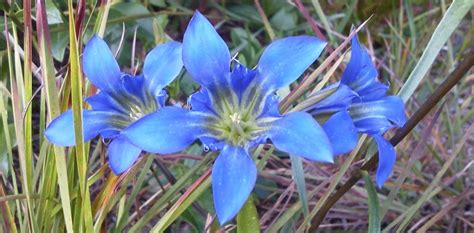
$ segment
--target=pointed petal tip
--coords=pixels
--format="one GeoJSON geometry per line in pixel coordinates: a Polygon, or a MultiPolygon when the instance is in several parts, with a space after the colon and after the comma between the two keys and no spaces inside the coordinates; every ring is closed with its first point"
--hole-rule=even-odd
{"type": "Polygon", "coordinates": [[[91,40],[103,40],[99,35],[95,34],[91,37],[91,40]]]}
{"type": "Polygon", "coordinates": [[[175,41],[171,41],[161,44],[152,49],[146,56],[143,68],[143,74],[149,90],[155,96],[159,95],[162,89],[163,88],[168,85],[178,76],[181,71],[183,66],[182,55],[182,43],[175,41]]]}
{"type": "Polygon", "coordinates": [[[111,166],[113,165],[109,163],[109,166],[112,172],[117,176],[119,176],[127,170],[128,169],[120,169],[115,166],[111,166]]]}
{"type": "Polygon", "coordinates": [[[198,10],[195,10],[189,22],[189,24],[190,24],[195,21],[197,20],[201,21],[204,20],[210,23],[208,19],[198,10]]]}
{"type": "Polygon", "coordinates": [[[107,43],[103,39],[96,35],[88,41],[83,51],[82,60],[83,70],[85,74],[92,83],[100,89],[109,93],[114,92],[117,85],[119,85],[122,73],[118,64],[107,43]]]}
{"type": "Polygon", "coordinates": [[[232,217],[228,215],[217,215],[217,218],[220,226],[222,227],[227,223],[232,220],[233,217],[232,217]]]}
{"type": "Polygon", "coordinates": [[[73,121],[72,110],[68,110],[51,121],[45,130],[44,134],[47,140],[51,143],[56,145],[65,147],[68,146],[75,146],[75,138],[74,134],[73,121]]]}
{"type": "Polygon", "coordinates": [[[106,43],[99,35],[95,34],[87,41],[86,46],[84,49],[85,51],[87,48],[91,48],[91,44],[92,45],[99,43],[103,43],[107,44],[106,43]]]}
{"type": "Polygon", "coordinates": [[[187,27],[183,37],[183,42],[182,55],[184,66],[193,79],[200,84],[207,88],[215,88],[215,86],[220,86],[226,83],[229,75],[230,75],[230,62],[231,58],[229,48],[225,42],[217,32],[211,22],[204,16],[198,12],[195,12],[187,27]]]}
{"type": "Polygon", "coordinates": [[[385,182],[389,179],[392,173],[394,166],[396,162],[396,154],[395,149],[391,143],[385,139],[380,135],[372,135],[376,142],[378,147],[379,156],[379,160],[377,169],[376,174],[376,182],[377,186],[382,187],[385,182]]]}
{"type": "Polygon", "coordinates": [[[136,161],[140,155],[142,150],[129,142],[126,138],[122,136],[118,136],[117,138],[112,141],[109,145],[108,150],[108,154],[109,166],[115,175],[119,175],[123,173],[133,166],[136,161]]]}
{"type": "Polygon", "coordinates": [[[221,152],[214,163],[212,170],[212,188],[215,211],[220,224],[223,225],[233,219],[238,213],[254,188],[257,177],[257,169],[254,162],[248,153],[245,148],[226,145],[221,152]]]}
{"type": "Polygon", "coordinates": [[[376,178],[376,185],[378,189],[382,189],[384,184],[384,182],[380,181],[379,182],[376,178]]]}
{"type": "Polygon", "coordinates": [[[303,35],[301,36],[292,36],[279,39],[274,41],[265,48],[259,60],[257,67],[258,74],[261,84],[266,87],[269,91],[273,91],[288,85],[294,81],[319,57],[327,43],[314,36],[303,35]]]}
{"type": "Polygon", "coordinates": [[[324,163],[325,162],[333,164],[334,163],[334,159],[333,156],[324,158],[325,159],[324,163]]]}
{"type": "Polygon", "coordinates": [[[200,11],[196,9],[193,14],[193,17],[196,16],[198,17],[203,16],[201,12],[200,11]]]}

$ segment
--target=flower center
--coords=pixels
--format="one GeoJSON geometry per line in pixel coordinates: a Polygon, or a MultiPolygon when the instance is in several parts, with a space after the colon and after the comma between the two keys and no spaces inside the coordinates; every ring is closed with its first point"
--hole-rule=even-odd
{"type": "Polygon", "coordinates": [[[222,114],[216,121],[212,122],[210,126],[212,128],[216,131],[216,136],[219,140],[223,140],[230,144],[237,146],[245,146],[245,145],[258,137],[257,133],[262,129],[257,124],[254,119],[247,114],[243,114],[238,111],[233,111],[226,113],[222,114]]]}
{"type": "Polygon", "coordinates": [[[269,129],[271,119],[264,117],[262,119],[262,112],[265,106],[264,107],[261,103],[266,100],[259,94],[250,94],[246,97],[241,97],[233,90],[221,89],[211,94],[214,113],[214,115],[207,120],[206,125],[209,130],[209,136],[220,142],[223,142],[230,145],[242,147],[250,147],[264,139],[264,132],[269,129]]]}
{"type": "Polygon", "coordinates": [[[149,112],[147,110],[134,105],[132,105],[131,107],[130,105],[130,110],[129,115],[133,122],[141,118],[149,112]]]}

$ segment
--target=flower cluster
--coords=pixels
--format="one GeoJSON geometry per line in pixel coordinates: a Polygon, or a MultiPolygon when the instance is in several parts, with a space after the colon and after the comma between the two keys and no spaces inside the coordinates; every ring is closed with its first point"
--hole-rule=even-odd
{"type": "MultiPolygon", "coordinates": [[[[369,133],[377,142],[383,158],[377,174],[377,181],[385,181],[393,165],[394,156],[385,154],[394,148],[381,136],[389,128],[402,125],[404,121],[403,106],[395,97],[384,97],[387,87],[375,81],[376,72],[367,54],[354,39],[351,60],[340,83],[334,84],[315,94],[322,96],[319,102],[305,111],[281,114],[278,108],[279,99],[275,91],[295,81],[318,57],[327,43],[311,36],[288,37],[274,41],[264,50],[255,68],[251,69],[233,59],[226,44],[208,20],[197,11],[193,16],[184,34],[183,43],[171,42],[158,46],[146,56],[142,75],[134,77],[122,73],[105,42],[97,37],[92,38],[86,46],[83,58],[84,73],[102,91],[87,99],[93,110],[83,110],[84,140],[89,140],[100,134],[103,138],[112,139],[108,147],[109,163],[114,173],[119,174],[131,167],[142,151],[163,154],[180,152],[198,139],[207,150],[220,151],[212,169],[212,187],[215,210],[220,223],[224,224],[235,217],[254,188],[257,177],[257,169],[251,155],[251,150],[260,144],[271,142],[278,150],[315,161],[332,163],[334,155],[345,153],[353,149],[357,141],[357,133],[369,133]],[[194,80],[201,85],[201,89],[188,98],[190,109],[165,105],[166,95],[162,89],[178,75],[183,65],[194,80]],[[315,119],[325,118],[322,126],[315,119]],[[398,105],[396,110],[391,110],[395,101],[398,105]]],[[[46,137],[53,143],[64,146],[74,146],[72,115],[70,110],[53,120],[46,130],[46,137]]]]}
{"type": "Polygon", "coordinates": [[[314,94],[313,99],[319,96],[322,100],[306,110],[318,119],[322,120],[327,119],[324,127],[331,141],[331,143],[336,155],[345,153],[350,151],[356,146],[357,140],[357,133],[367,134],[371,136],[377,144],[379,153],[379,162],[376,174],[376,183],[380,188],[389,177],[395,163],[395,151],[393,146],[389,142],[384,139],[382,135],[391,128],[402,127],[406,121],[406,117],[404,113],[404,104],[401,98],[397,96],[387,96],[386,93],[389,87],[377,81],[377,71],[368,54],[365,48],[361,47],[355,36],[352,40],[351,58],[343,74],[340,82],[333,84],[322,90],[314,94]]]}
{"type": "MultiPolygon", "coordinates": [[[[135,76],[121,72],[119,67],[114,57],[106,43],[95,35],[85,46],[82,60],[84,72],[90,81],[101,91],[97,94],[87,98],[86,102],[92,106],[92,110],[83,110],[83,136],[84,141],[90,140],[100,134],[104,139],[111,139],[108,149],[108,157],[110,166],[115,174],[119,174],[124,172],[136,161],[142,150],[128,140],[121,132],[133,122],[139,121],[142,117],[163,107],[167,96],[163,90],[180,72],[183,66],[181,57],[182,45],[177,42],[170,42],[157,46],[147,55],[144,64],[143,75],[135,76]]],[[[45,131],[46,138],[54,144],[62,146],[75,146],[75,139],[72,110],[68,110],[52,121],[45,131]]]]}

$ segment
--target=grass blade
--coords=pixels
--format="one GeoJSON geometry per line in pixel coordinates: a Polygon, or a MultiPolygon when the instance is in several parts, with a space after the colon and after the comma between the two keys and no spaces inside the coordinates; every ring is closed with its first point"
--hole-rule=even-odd
{"type": "Polygon", "coordinates": [[[208,166],[210,162],[213,157],[213,153],[209,153],[200,161],[201,162],[190,169],[183,175],[181,177],[173,186],[168,189],[160,199],[154,204],[150,208],[147,213],[142,216],[130,229],[129,232],[139,232],[141,228],[145,227],[147,223],[163,209],[167,203],[177,196],[175,194],[181,190],[192,177],[194,175],[202,169],[208,166]]]}
{"type": "Polygon", "coordinates": [[[151,232],[164,232],[168,228],[170,224],[178,218],[187,208],[191,206],[191,204],[195,202],[200,195],[209,188],[211,184],[211,180],[210,176],[211,172],[211,169],[208,169],[200,178],[195,181],[179,199],[166,213],[158,222],[153,228],[151,232]]]}
{"type": "Polygon", "coordinates": [[[371,233],[379,233],[381,229],[381,222],[380,209],[379,202],[376,189],[367,171],[362,171],[362,173],[365,183],[366,188],[368,195],[369,217],[369,221],[368,232],[371,233]]]}
{"type": "MultiPolygon", "coordinates": [[[[50,39],[45,7],[44,0],[37,0],[37,29],[39,53],[43,80],[46,90],[47,104],[49,116],[49,120],[56,118],[60,114],[59,105],[59,96],[55,81],[55,75],[52,56],[50,39]]],[[[66,166],[66,162],[64,150],[58,146],[54,146],[54,155],[55,161],[54,161],[57,173],[58,182],[60,193],[62,210],[64,217],[64,221],[67,232],[73,232],[70,195],[69,190],[68,175],[66,166]]]]}
{"type": "Polygon", "coordinates": [[[298,156],[290,155],[291,164],[292,172],[293,177],[296,183],[297,188],[302,205],[305,218],[309,218],[309,209],[307,197],[306,192],[306,186],[304,174],[303,163],[302,158],[298,156]]]}
{"type": "Polygon", "coordinates": [[[70,50],[70,72],[71,82],[72,104],[74,128],[75,140],[75,155],[77,162],[77,167],[80,181],[79,181],[81,193],[82,209],[82,215],[87,232],[92,232],[94,228],[93,226],[92,213],[90,199],[89,188],[87,184],[87,175],[88,159],[83,139],[82,116],[83,107],[82,84],[83,77],[80,69],[79,48],[78,50],[77,36],[75,27],[74,10],[72,0],[68,0],[69,20],[69,28],[70,50]]]}
{"type": "Polygon", "coordinates": [[[433,34],[419,61],[401,89],[398,94],[405,102],[410,98],[429,70],[441,49],[464,17],[472,7],[474,3],[472,0],[454,0],[439,24],[438,25],[433,34]]]}
{"type": "MultiPolygon", "coordinates": [[[[322,220],[325,216],[318,215],[320,210],[328,199],[343,177],[344,173],[349,169],[352,162],[361,149],[365,141],[366,141],[367,135],[361,136],[357,145],[344,162],[338,172],[332,180],[331,178],[331,182],[328,188],[325,192],[321,199],[316,203],[316,205],[310,214],[310,218],[306,219],[304,224],[299,227],[298,232],[303,232],[306,226],[310,226],[309,221],[322,220]]],[[[310,232],[312,232],[316,229],[311,229],[315,224],[311,223],[310,232]]]]}

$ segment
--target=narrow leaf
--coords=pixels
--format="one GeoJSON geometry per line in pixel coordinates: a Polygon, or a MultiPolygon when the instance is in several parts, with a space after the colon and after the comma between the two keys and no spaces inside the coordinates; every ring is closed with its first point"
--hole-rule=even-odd
{"type": "Polygon", "coordinates": [[[305,218],[309,217],[309,210],[306,192],[306,186],[304,174],[303,163],[301,157],[292,155],[290,155],[292,171],[293,178],[296,183],[297,188],[302,205],[305,218]]]}
{"type": "Polygon", "coordinates": [[[252,195],[251,194],[242,208],[237,216],[237,233],[245,233],[250,232],[259,233],[260,231],[260,226],[258,213],[256,208],[254,202],[252,195]]]}
{"type": "Polygon", "coordinates": [[[367,171],[361,171],[365,182],[366,189],[368,194],[369,220],[368,232],[371,233],[377,233],[381,231],[381,226],[380,209],[379,202],[376,189],[367,171]]]}
{"type": "Polygon", "coordinates": [[[211,170],[209,169],[198,179],[192,184],[180,198],[166,213],[158,222],[153,228],[151,232],[163,232],[193,203],[210,187],[211,183],[211,177],[210,179],[211,170]]]}
{"type": "Polygon", "coordinates": [[[406,102],[414,92],[426,74],[436,58],[441,49],[464,17],[474,5],[474,1],[470,0],[454,0],[450,7],[448,9],[435,30],[429,42],[416,66],[399,92],[398,95],[406,102]]]}
{"type": "Polygon", "coordinates": [[[69,22],[70,56],[70,75],[71,81],[72,103],[74,128],[76,151],[75,158],[76,156],[78,173],[80,181],[81,199],[82,203],[80,211],[82,211],[82,216],[85,222],[84,223],[87,231],[92,231],[93,227],[92,213],[90,199],[89,189],[87,185],[87,174],[88,158],[86,154],[86,149],[83,140],[83,129],[82,125],[83,121],[82,116],[83,107],[82,84],[82,73],[80,70],[80,65],[78,43],[75,25],[74,10],[72,0],[68,0],[69,22]]]}
{"type": "MultiPolygon", "coordinates": [[[[53,119],[59,115],[59,104],[58,91],[55,84],[55,74],[51,50],[51,46],[47,20],[44,2],[44,0],[37,0],[37,30],[40,60],[42,72],[41,72],[46,90],[47,104],[49,116],[49,119],[53,119]]],[[[64,150],[56,146],[54,148],[54,155],[60,193],[63,214],[64,216],[64,220],[67,232],[73,232],[69,190],[68,179],[64,150]]]]}

